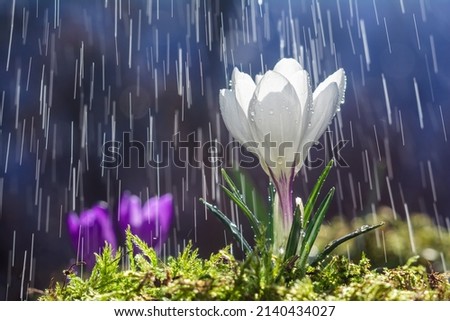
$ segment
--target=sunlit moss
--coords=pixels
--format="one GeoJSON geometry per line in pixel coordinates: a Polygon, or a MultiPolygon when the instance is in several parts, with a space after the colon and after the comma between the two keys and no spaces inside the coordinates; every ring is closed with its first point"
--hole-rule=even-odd
{"type": "MultiPolygon", "coordinates": [[[[128,234],[126,256],[129,269],[119,268],[123,259],[120,251],[113,253],[110,247],[106,246],[102,255],[97,257],[97,262],[90,276],[83,279],[75,275],[70,275],[70,281],[46,290],[40,300],[450,300],[449,273],[435,273],[427,267],[419,257],[413,257],[401,265],[394,268],[372,268],[370,259],[363,255],[356,264],[341,254],[334,256],[320,266],[309,268],[306,277],[298,278],[295,268],[290,269],[282,266],[269,254],[251,255],[243,262],[237,261],[227,247],[207,259],[199,258],[195,249],[189,244],[179,256],[169,258],[167,262],[162,262],[153,250],[135,236],[128,234]],[[278,274],[284,268],[284,273],[278,274]]],[[[426,238],[420,239],[422,232],[417,226],[417,247],[429,246],[426,238]]],[[[404,235],[400,221],[398,221],[399,235],[404,235]]],[[[414,224],[420,223],[423,218],[414,218],[414,224]]],[[[357,251],[355,245],[350,245],[350,252],[357,251]]]]}
{"type": "Polygon", "coordinates": [[[429,216],[421,214],[413,214],[410,219],[412,234],[411,239],[407,221],[398,216],[396,220],[393,211],[385,206],[376,213],[350,221],[345,219],[335,218],[322,226],[321,231],[315,245],[317,250],[322,249],[328,242],[345,234],[365,224],[373,224],[384,220],[385,224],[382,228],[360,236],[343,244],[335,250],[334,254],[344,255],[356,260],[360,258],[363,251],[370,260],[374,267],[394,267],[404,264],[412,256],[419,255],[421,263],[426,266],[430,265],[435,271],[445,271],[450,265],[450,233],[447,228],[437,226],[429,216]]]}

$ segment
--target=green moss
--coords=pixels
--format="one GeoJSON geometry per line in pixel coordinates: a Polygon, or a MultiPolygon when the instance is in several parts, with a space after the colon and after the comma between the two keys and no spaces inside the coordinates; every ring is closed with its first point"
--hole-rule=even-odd
{"type": "Polygon", "coordinates": [[[421,263],[427,267],[429,263],[435,271],[445,271],[450,265],[450,232],[442,227],[436,225],[429,216],[421,214],[411,214],[411,229],[413,233],[411,237],[407,222],[399,217],[395,219],[391,208],[380,208],[376,215],[370,215],[350,221],[340,218],[336,218],[323,225],[315,244],[315,251],[321,249],[329,242],[365,224],[373,224],[384,220],[385,225],[381,228],[353,239],[340,246],[335,250],[333,254],[344,255],[358,261],[363,251],[375,267],[394,267],[404,264],[412,256],[419,255],[421,263]],[[411,244],[411,238],[414,244],[415,253],[411,244]]]}
{"type": "Polygon", "coordinates": [[[106,246],[101,256],[97,256],[97,263],[88,278],[81,278],[73,274],[69,275],[70,281],[46,290],[40,300],[450,300],[450,291],[449,274],[429,271],[427,266],[421,265],[421,260],[415,256],[403,265],[392,268],[372,268],[370,259],[363,255],[358,262],[353,262],[344,256],[338,254],[315,268],[309,267],[306,277],[299,278],[296,269],[284,266],[269,253],[254,253],[242,262],[236,261],[228,247],[206,259],[199,258],[196,251],[190,243],[177,257],[170,257],[167,262],[162,262],[153,250],[138,238],[128,233],[125,256],[119,251],[113,254],[110,247],[106,246]],[[120,268],[125,262],[127,268],[120,268]]]}

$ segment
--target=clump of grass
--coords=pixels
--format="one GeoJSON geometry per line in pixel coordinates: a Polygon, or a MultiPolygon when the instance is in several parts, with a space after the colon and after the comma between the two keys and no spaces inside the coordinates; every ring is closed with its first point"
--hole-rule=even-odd
{"type": "Polygon", "coordinates": [[[283,264],[270,254],[260,255],[255,252],[241,262],[236,260],[227,247],[205,259],[200,258],[195,248],[190,244],[176,257],[171,257],[165,262],[161,261],[154,250],[136,236],[127,232],[126,250],[113,252],[110,246],[106,245],[101,255],[97,255],[97,262],[88,278],[83,278],[71,273],[67,282],[46,290],[40,300],[450,300],[450,291],[449,274],[430,271],[415,256],[405,264],[394,268],[373,269],[369,260],[364,254],[358,262],[354,262],[343,256],[334,256],[315,267],[309,267],[305,276],[300,276],[298,271],[283,264]],[[121,262],[126,258],[128,269],[121,268],[121,262]],[[273,261],[269,265],[262,260],[273,261]]]}

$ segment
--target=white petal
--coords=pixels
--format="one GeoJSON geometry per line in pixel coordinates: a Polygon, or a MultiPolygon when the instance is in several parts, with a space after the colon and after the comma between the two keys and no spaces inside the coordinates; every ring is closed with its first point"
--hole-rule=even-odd
{"type": "Polygon", "coordinates": [[[259,153],[264,159],[268,167],[273,170],[288,171],[292,171],[291,164],[294,160],[299,138],[299,132],[300,124],[297,116],[301,111],[301,107],[296,94],[295,90],[287,79],[277,72],[268,71],[261,80],[257,87],[253,98],[250,103],[249,112],[249,121],[251,130],[254,138],[260,143],[270,138],[270,142],[275,146],[261,146],[259,153]]]}
{"type": "Polygon", "coordinates": [[[263,77],[263,75],[259,74],[258,73],[255,77],[255,82],[257,86],[263,77]]]}
{"type": "Polygon", "coordinates": [[[318,141],[326,129],[329,125],[336,112],[339,105],[339,90],[337,84],[334,82],[332,82],[318,94],[318,96],[314,98],[313,104],[313,108],[314,112],[312,116],[306,132],[305,138],[302,143],[305,144],[318,141]]]}
{"type": "Polygon", "coordinates": [[[288,80],[290,75],[295,73],[298,71],[303,69],[301,65],[294,59],[290,58],[283,58],[275,65],[273,71],[275,71],[281,74],[287,78],[288,78],[288,80]]]}
{"type": "Polygon", "coordinates": [[[310,119],[309,111],[311,110],[312,106],[312,91],[309,78],[309,75],[307,71],[303,69],[301,65],[294,59],[281,59],[275,66],[273,70],[281,74],[288,79],[288,80],[294,88],[296,92],[297,96],[302,108],[300,113],[298,116],[301,123],[299,135],[302,136],[308,123],[310,119]]]}
{"type": "MultiPolygon", "coordinates": [[[[313,115],[313,96],[309,76],[305,71],[301,71],[296,73],[296,75],[303,77],[302,82],[306,81],[301,93],[298,92],[300,87],[298,84],[295,88],[298,96],[301,103],[302,109],[300,121],[299,142],[298,140],[297,151],[300,156],[299,158],[300,166],[302,165],[307,156],[307,152],[303,148],[303,143],[306,134],[309,128],[309,124],[313,115]]],[[[300,168],[298,166],[296,173],[300,168]]]]}
{"type": "Polygon", "coordinates": [[[338,86],[339,94],[339,104],[342,104],[344,102],[346,85],[346,78],[345,71],[341,68],[331,75],[326,78],[323,82],[321,82],[315,90],[313,94],[313,98],[316,99],[319,95],[329,84],[334,82],[338,86]]]}
{"type": "Polygon", "coordinates": [[[293,87],[294,87],[299,100],[302,105],[302,107],[305,106],[306,101],[308,97],[308,93],[311,89],[308,72],[304,70],[300,70],[294,73],[293,73],[286,77],[289,81],[293,87]]]}
{"type": "Polygon", "coordinates": [[[227,128],[233,137],[238,140],[241,144],[248,141],[252,141],[248,120],[246,115],[238,103],[236,99],[235,94],[232,90],[221,89],[219,95],[219,101],[222,117],[227,128]]]}
{"type": "MultiPolygon", "coordinates": [[[[300,146],[303,139],[309,123],[311,121],[313,106],[313,100],[312,89],[310,84],[309,75],[306,70],[298,70],[293,73],[289,74],[287,78],[289,82],[295,90],[298,100],[300,103],[301,108],[297,110],[292,116],[293,120],[300,125],[296,127],[296,134],[297,142],[296,149],[299,153],[303,152],[300,146]]],[[[299,160],[303,161],[307,155],[300,154],[299,160]]],[[[298,63],[292,59],[295,63],[293,67],[298,63]]]]}
{"type": "Polygon", "coordinates": [[[300,135],[302,136],[308,123],[310,119],[309,113],[312,108],[312,91],[309,79],[308,73],[304,70],[300,70],[290,75],[288,78],[287,78],[291,84],[294,88],[301,106],[301,110],[298,116],[301,124],[300,129],[300,135]]]}
{"type": "Polygon", "coordinates": [[[235,67],[232,74],[232,89],[234,89],[237,101],[246,116],[248,114],[248,110],[249,104],[255,90],[256,86],[252,78],[248,74],[241,72],[235,67]]]}
{"type": "MultiPolygon", "coordinates": [[[[308,150],[311,145],[319,140],[328,126],[338,109],[340,104],[343,103],[346,84],[346,79],[344,69],[340,69],[328,77],[317,87],[313,94],[313,99],[312,108],[306,108],[306,111],[303,116],[302,120],[306,127],[303,138],[299,145],[299,152],[302,157],[300,160],[302,162],[306,159],[308,150]]],[[[301,168],[301,162],[296,169],[296,172],[301,168]]]]}

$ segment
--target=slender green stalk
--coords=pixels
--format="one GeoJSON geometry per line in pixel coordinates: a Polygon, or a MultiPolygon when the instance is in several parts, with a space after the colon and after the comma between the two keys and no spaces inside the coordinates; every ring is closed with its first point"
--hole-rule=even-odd
{"type": "Polygon", "coordinates": [[[302,275],[304,275],[306,271],[307,262],[310,252],[319,232],[324,219],[326,213],[331,203],[334,194],[335,188],[333,187],[328,193],[315,214],[307,225],[304,239],[301,246],[300,255],[297,266],[298,266],[300,270],[302,275]]]}

